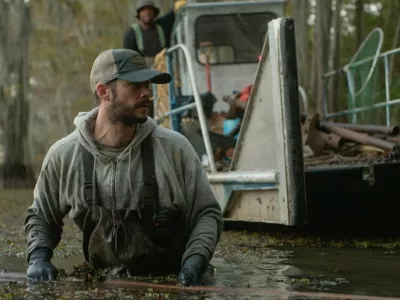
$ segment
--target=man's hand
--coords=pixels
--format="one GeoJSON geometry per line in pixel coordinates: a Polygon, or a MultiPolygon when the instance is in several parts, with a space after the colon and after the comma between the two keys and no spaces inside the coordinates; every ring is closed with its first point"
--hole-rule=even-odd
{"type": "Polygon", "coordinates": [[[50,261],[52,255],[52,251],[46,248],[39,248],[32,252],[29,258],[29,266],[27,270],[27,278],[30,283],[35,283],[41,281],[53,281],[57,279],[58,271],[50,261]]]}
{"type": "Polygon", "coordinates": [[[201,274],[205,268],[205,261],[201,256],[197,255],[193,255],[186,260],[183,266],[179,275],[179,279],[180,283],[184,286],[192,286],[199,285],[201,284],[200,279],[201,274]]]}

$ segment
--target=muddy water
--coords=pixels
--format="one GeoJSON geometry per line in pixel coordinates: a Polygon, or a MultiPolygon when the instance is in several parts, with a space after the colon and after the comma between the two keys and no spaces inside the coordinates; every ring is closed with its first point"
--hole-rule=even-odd
{"type": "MultiPolygon", "coordinates": [[[[122,288],[114,284],[73,282],[63,280],[59,283],[42,285],[31,287],[27,286],[23,278],[27,267],[23,253],[25,245],[22,227],[24,212],[31,201],[31,191],[0,191],[0,299],[99,299],[104,298],[113,299],[300,299],[323,298],[304,293],[328,293],[392,297],[400,297],[400,256],[395,247],[397,242],[382,243],[383,247],[362,249],[342,248],[343,243],[337,242],[327,247],[314,241],[308,243],[311,247],[302,246],[307,237],[298,238],[279,236],[281,240],[287,239],[292,247],[275,246],[277,238],[272,235],[250,234],[243,232],[224,232],[213,261],[214,272],[206,275],[204,279],[204,285],[216,287],[228,287],[233,291],[229,295],[224,292],[213,291],[184,293],[175,291],[163,292],[155,289],[126,287],[122,288]],[[294,292],[303,293],[296,296],[294,292]]],[[[56,250],[53,262],[58,268],[65,269],[67,273],[71,273],[73,265],[81,264],[84,260],[80,249],[81,235],[70,221],[66,220],[65,232],[63,236],[63,241],[56,250]]],[[[140,280],[156,283],[162,283],[162,279],[149,278],[140,280]]],[[[177,283],[176,276],[167,279],[172,286],[177,283]]]]}

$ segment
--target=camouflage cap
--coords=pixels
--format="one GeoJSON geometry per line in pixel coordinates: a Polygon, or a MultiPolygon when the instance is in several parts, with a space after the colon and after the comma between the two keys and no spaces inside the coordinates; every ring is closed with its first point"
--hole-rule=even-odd
{"type": "Polygon", "coordinates": [[[93,64],[90,75],[90,84],[92,92],[95,92],[97,83],[107,83],[114,79],[119,79],[135,83],[139,82],[150,81],[156,84],[165,84],[171,82],[171,75],[167,73],[162,73],[155,69],[148,67],[145,58],[137,52],[129,49],[111,49],[104,51],[98,55],[93,64]]]}

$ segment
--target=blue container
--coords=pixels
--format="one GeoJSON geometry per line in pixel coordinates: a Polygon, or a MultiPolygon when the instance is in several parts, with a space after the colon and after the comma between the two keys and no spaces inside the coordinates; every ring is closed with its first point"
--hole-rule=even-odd
{"type": "MultiPolygon", "coordinates": [[[[237,125],[240,121],[240,118],[235,118],[237,119],[232,119],[224,120],[223,127],[223,133],[224,135],[228,135],[237,125]]],[[[238,138],[238,134],[237,134],[233,137],[236,139],[238,138]]]]}

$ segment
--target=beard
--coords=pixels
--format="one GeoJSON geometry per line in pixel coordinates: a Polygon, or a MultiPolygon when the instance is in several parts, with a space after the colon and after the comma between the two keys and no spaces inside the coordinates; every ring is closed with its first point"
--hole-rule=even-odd
{"type": "Polygon", "coordinates": [[[144,16],[141,20],[144,24],[149,25],[153,23],[153,18],[149,16],[144,16]]]}
{"type": "Polygon", "coordinates": [[[152,22],[153,24],[154,18],[154,13],[148,12],[144,13],[143,12],[140,16],[140,20],[147,25],[151,24],[152,22]]]}
{"type": "Polygon", "coordinates": [[[150,106],[150,101],[148,98],[144,99],[132,106],[127,105],[120,102],[116,94],[114,94],[111,100],[111,104],[109,107],[109,117],[111,122],[116,123],[121,123],[126,126],[133,126],[137,124],[144,124],[147,120],[147,114],[138,114],[136,109],[143,107],[147,107],[148,110],[150,106]]]}

